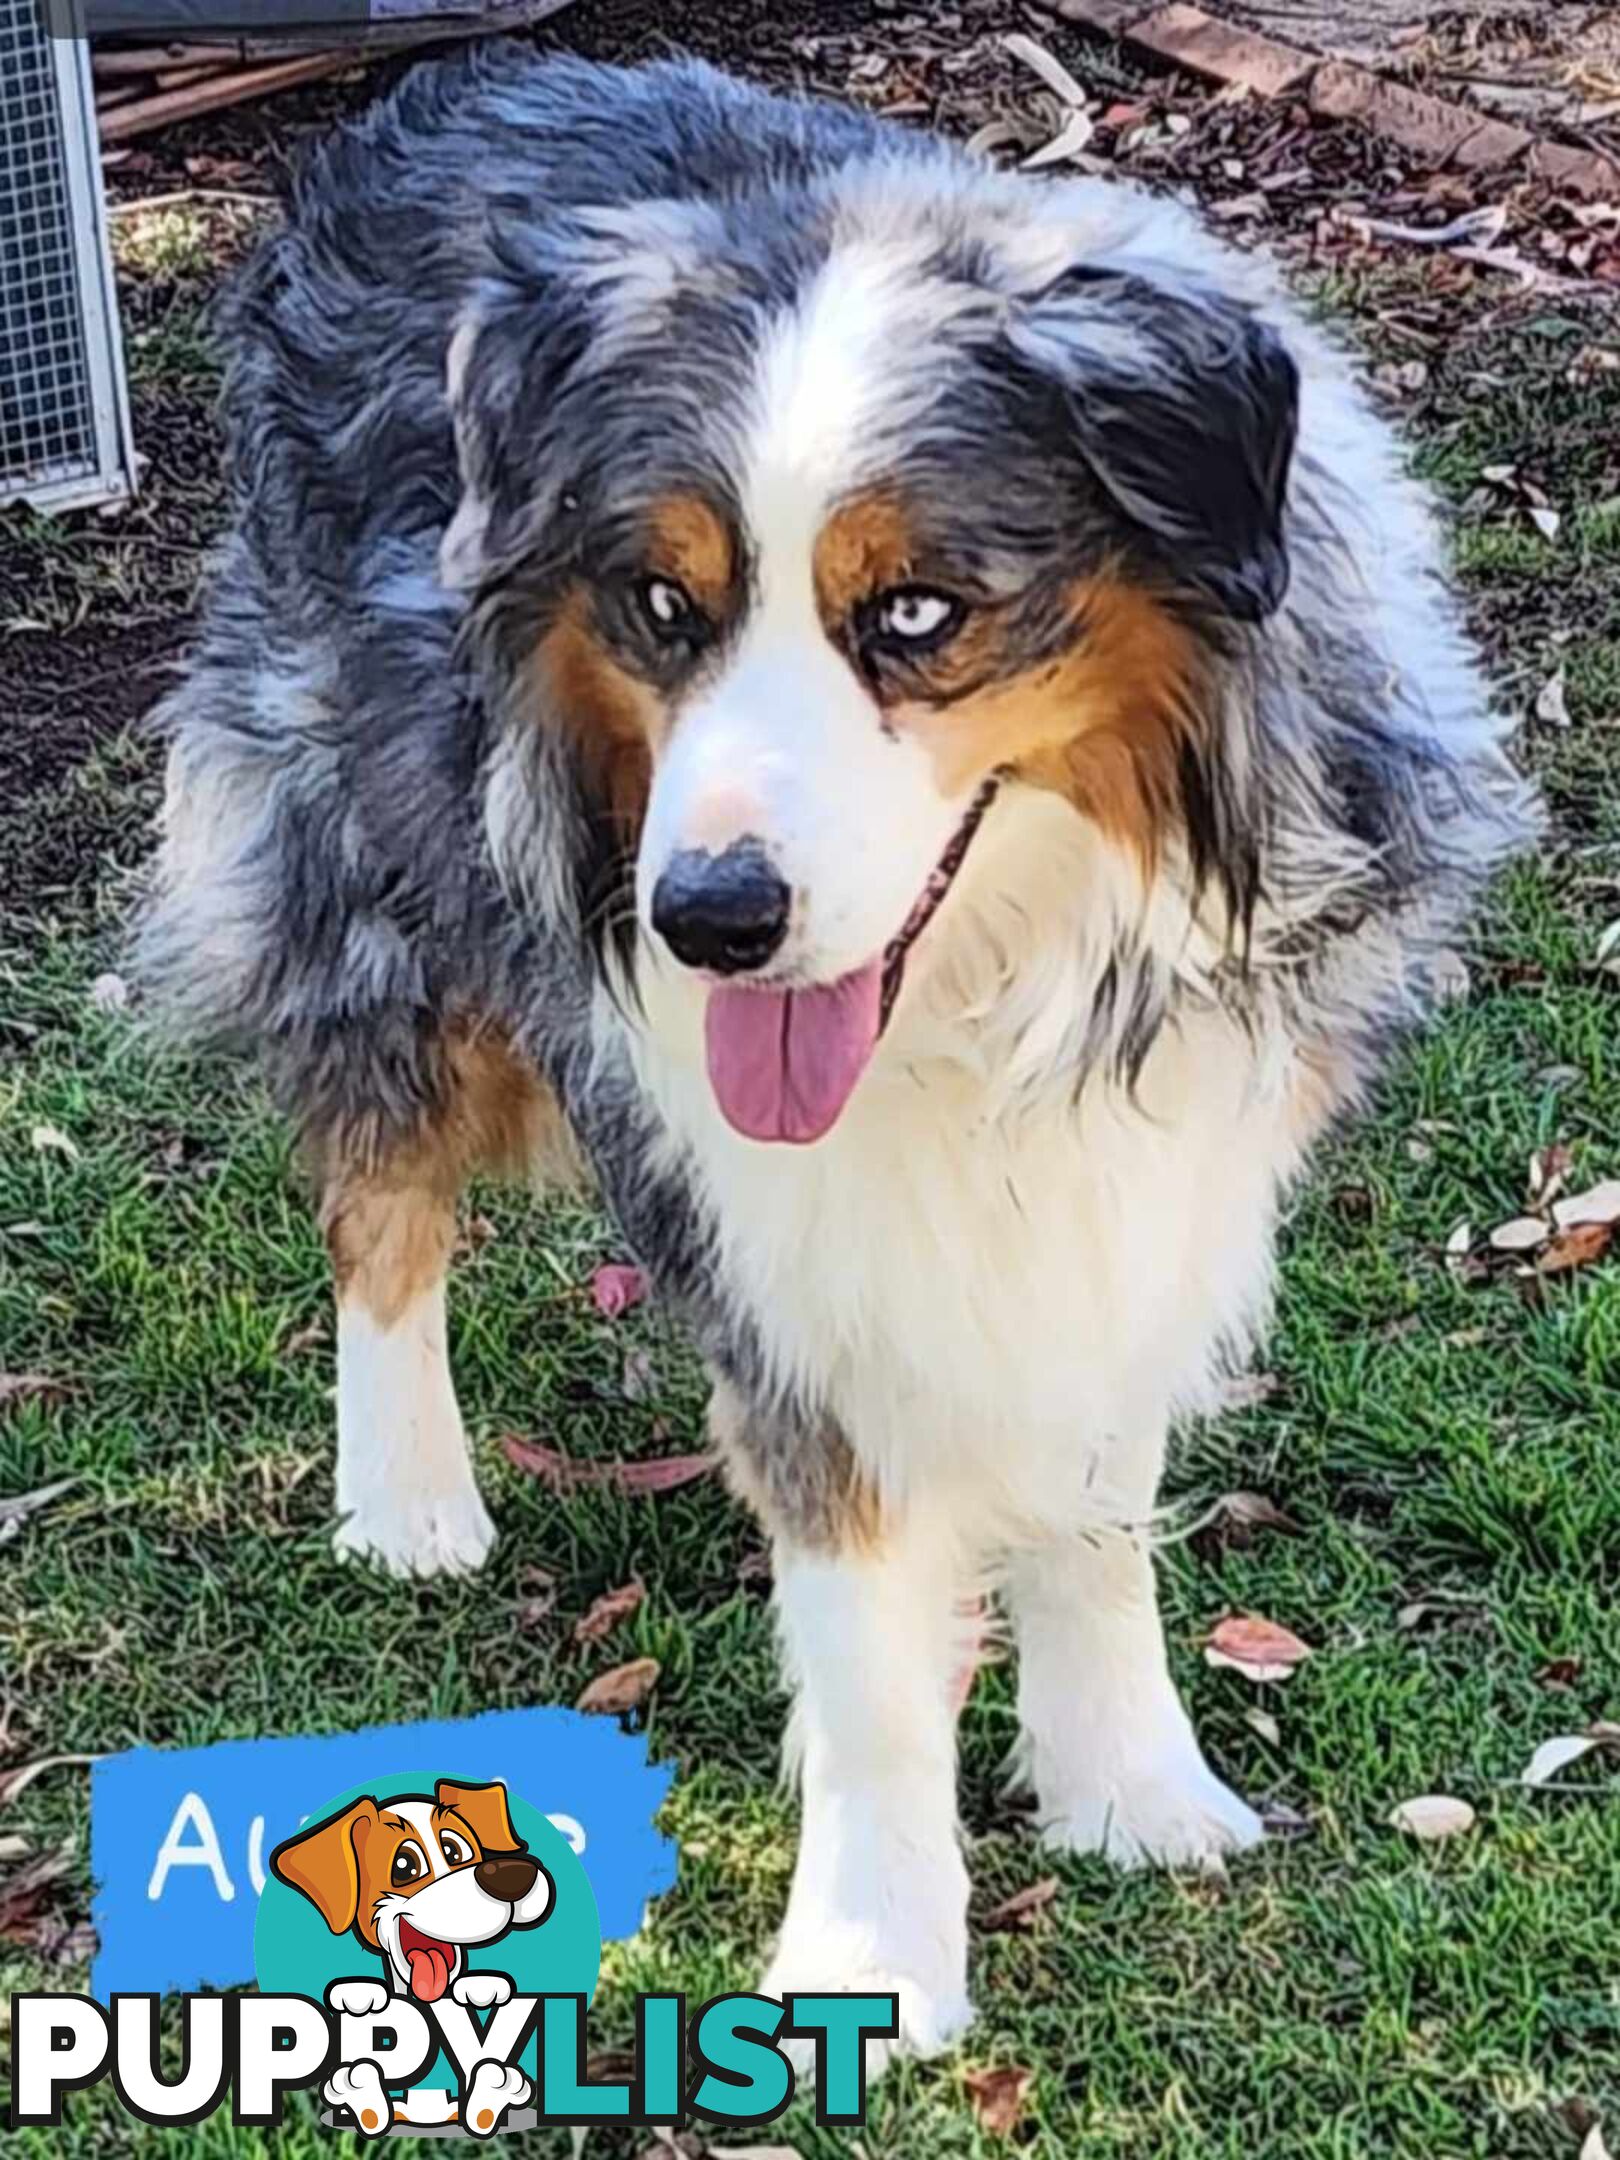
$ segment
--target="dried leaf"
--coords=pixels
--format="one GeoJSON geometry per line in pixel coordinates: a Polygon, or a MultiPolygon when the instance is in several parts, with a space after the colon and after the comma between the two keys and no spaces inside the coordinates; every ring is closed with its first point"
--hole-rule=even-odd
{"type": "Polygon", "coordinates": [[[1310,1647],[1288,1629],[1255,1615],[1225,1617],[1212,1631],[1203,1650],[1208,1666],[1236,1670],[1254,1682],[1282,1682],[1289,1679],[1300,1664],[1312,1654],[1310,1647]]]}
{"type": "Polygon", "coordinates": [[[1616,919],[1605,926],[1598,939],[1593,964],[1600,968],[1610,968],[1620,964],[1620,919],[1616,919]]]}
{"type": "MultiPolygon", "coordinates": [[[[1546,540],[1551,542],[1556,540],[1561,524],[1561,515],[1548,505],[1531,503],[1528,507],[1528,515],[1546,540]]],[[[1561,673],[1547,689],[1557,686],[1560,706],[1562,702],[1562,678],[1561,673]]],[[[1559,723],[1567,725],[1567,714],[1559,723]]]]}
{"type": "Polygon", "coordinates": [[[70,1162],[77,1162],[80,1158],[80,1151],[76,1143],[61,1129],[52,1124],[42,1123],[32,1127],[30,1134],[31,1145],[36,1152],[53,1152],[61,1155],[70,1162]]]}
{"type": "Polygon", "coordinates": [[[1070,113],[1056,136],[1021,161],[1023,170],[1034,170],[1076,158],[1086,151],[1094,133],[1094,122],[1082,111],[1077,110],[1070,113]]]}
{"type": "Polygon", "coordinates": [[[642,1706],[657,1683],[661,1670],[660,1661],[645,1656],[614,1668],[591,1681],[577,1699],[576,1708],[582,1712],[606,1715],[624,1715],[642,1706]]]}
{"type": "Polygon", "coordinates": [[[1499,1225],[1490,1232],[1488,1242],[1494,1250],[1505,1252],[1524,1252],[1533,1251],[1547,1242],[1552,1234],[1548,1224],[1541,1217],[1521,1216],[1499,1225]]]}
{"type": "Polygon", "coordinates": [[[988,2135],[1009,2138],[1020,2121],[1025,2100],[1033,2081],[1034,2071],[1019,2066],[966,2072],[964,2083],[978,2123],[988,2135]]]}
{"type": "Polygon", "coordinates": [[[627,1402],[641,1402],[649,1400],[656,1392],[656,1375],[651,1353],[638,1346],[628,1351],[624,1360],[621,1376],[621,1393],[627,1402]]]}
{"type": "Polygon", "coordinates": [[[1423,1795],[1402,1803],[1394,1809],[1388,1819],[1391,1826],[1421,1841],[1439,1842],[1472,1830],[1477,1820],[1476,1810],[1466,1801],[1447,1795],[1423,1795]]]}
{"type": "Polygon", "coordinates": [[[1261,1737],[1274,1746],[1281,1743],[1281,1729],[1278,1720],[1270,1713],[1258,1708],[1250,1708],[1244,1712],[1245,1722],[1261,1737]]]}
{"type": "Polygon", "coordinates": [[[47,1924],[43,1910],[50,1888],[71,1872],[71,1854],[67,1850],[37,1856],[0,1881],[0,1938],[22,1948],[40,1948],[42,1933],[47,1924]]]}
{"type": "Polygon", "coordinates": [[[1602,1743],[1588,1734],[1557,1736],[1538,1745],[1520,1778],[1525,1786],[1541,1786],[1570,1766],[1596,1750],[1602,1743]]]}
{"type": "Polygon", "coordinates": [[[324,1345],[328,1339],[328,1330],[324,1322],[315,1320],[294,1331],[281,1346],[282,1355],[288,1357],[301,1355],[324,1345]]]}
{"type": "Polygon", "coordinates": [[[41,1776],[57,1768],[88,1766],[100,1758],[92,1754],[63,1754],[40,1759],[8,1772],[0,1772],[0,1807],[9,1806],[41,1776]]]}
{"type": "Polygon", "coordinates": [[[1538,1669],[1534,1676],[1537,1683],[1547,1688],[1560,1690],[1572,1688],[1581,1678],[1584,1668],[1584,1660],[1578,1656],[1564,1656],[1551,1659],[1538,1669]]]}
{"type": "Polygon", "coordinates": [[[984,1917],[982,1925],[984,1932],[1015,1932],[1028,1931],[1056,1897],[1059,1887],[1058,1877],[1045,1878],[1016,1892],[993,1908],[984,1917]]]}
{"type": "Polygon", "coordinates": [[[1471,210],[1439,226],[1424,227],[1353,215],[1346,220],[1357,229],[1372,237],[1428,248],[1437,248],[1461,245],[1488,247],[1499,239],[1507,224],[1508,212],[1503,205],[1488,205],[1471,210]]]}
{"type": "Polygon", "coordinates": [[[25,1520],[45,1507],[52,1501],[81,1482],[76,1476],[53,1482],[30,1492],[16,1495],[0,1495],[0,1544],[5,1544],[18,1535],[25,1520]]]}
{"type": "Polygon", "coordinates": [[[599,1266],[594,1272],[591,1281],[591,1295],[597,1311],[607,1318],[617,1318],[641,1302],[647,1295],[648,1285],[644,1270],[631,1263],[610,1263],[599,1266]]]}
{"type": "Polygon", "coordinates": [[[638,1579],[598,1596],[573,1630],[573,1641],[582,1645],[602,1640],[625,1618],[635,1611],[645,1599],[645,1587],[638,1579]]]}
{"type": "Polygon", "coordinates": [[[66,1392],[66,1384],[48,1375],[35,1372],[0,1373],[0,1411],[18,1403],[31,1400],[56,1400],[66,1392]]]}
{"type": "Polygon", "coordinates": [[[513,1466],[537,1477],[555,1491],[564,1492],[586,1488],[610,1488],[628,1495],[652,1495],[674,1490],[712,1473],[717,1466],[714,1456],[703,1454],[672,1456],[637,1462],[580,1460],[509,1433],[500,1444],[513,1466]]]}
{"type": "Polygon", "coordinates": [[[1080,110],[1086,103],[1086,93],[1074,76],[1051,52],[1024,33],[1015,32],[1003,36],[1002,43],[1004,50],[1033,70],[1065,105],[1080,110]]]}
{"type": "Polygon", "coordinates": [[[1573,1160],[1573,1150],[1565,1143],[1553,1143],[1533,1151],[1529,1160],[1527,1199],[1533,1207],[1544,1208],[1563,1191],[1573,1160]]]}
{"type": "Polygon", "coordinates": [[[1560,1230],[1593,1223],[1612,1226],[1620,1222],[1620,1179],[1608,1179],[1579,1194],[1570,1196],[1556,1203],[1553,1210],[1554,1219],[1560,1230]]]}
{"type": "Polygon", "coordinates": [[[1615,1236],[1615,1230],[1608,1224],[1584,1223],[1559,1232],[1537,1256],[1535,1262],[1536,1270],[1543,1274],[1566,1272],[1588,1265],[1603,1257],[1615,1236]]]}
{"type": "MultiPolygon", "coordinates": [[[[1535,712],[1536,719],[1544,724],[1567,728],[1572,724],[1566,698],[1566,676],[1563,668],[1559,668],[1542,686],[1536,699],[1535,712]]],[[[1531,514],[1539,523],[1543,517],[1552,519],[1555,533],[1557,521],[1555,513],[1532,509],[1531,514]]]]}
{"type": "Polygon", "coordinates": [[[1240,1534],[1239,1543],[1262,1531],[1274,1531],[1291,1535],[1301,1535],[1302,1525],[1264,1495],[1249,1491],[1236,1491],[1223,1495],[1217,1503],[1219,1519],[1240,1534]]]}

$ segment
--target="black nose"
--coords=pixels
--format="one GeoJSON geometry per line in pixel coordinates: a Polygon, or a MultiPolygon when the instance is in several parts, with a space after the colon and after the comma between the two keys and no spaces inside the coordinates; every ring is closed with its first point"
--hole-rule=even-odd
{"type": "Polygon", "coordinates": [[[538,1863],[526,1853],[513,1852],[487,1857],[477,1863],[473,1872],[478,1887],[502,1902],[515,1904],[525,1896],[533,1886],[538,1873],[538,1863]]]}
{"type": "Polygon", "coordinates": [[[717,855],[693,848],[675,855],[657,881],[652,898],[652,923],[681,964],[729,976],[763,967],[781,945],[787,932],[791,897],[789,887],[773,867],[758,839],[744,838],[717,855]]]}

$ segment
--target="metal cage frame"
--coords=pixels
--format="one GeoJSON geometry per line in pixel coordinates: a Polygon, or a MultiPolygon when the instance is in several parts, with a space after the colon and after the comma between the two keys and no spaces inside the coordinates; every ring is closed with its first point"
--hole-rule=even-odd
{"type": "Polygon", "coordinates": [[[0,0],[0,126],[17,129],[0,170],[0,505],[20,500],[43,512],[124,500],[135,493],[135,464],[87,37],[48,34],[41,0],[0,0]],[[51,142],[31,173],[26,163],[30,135],[51,142]],[[52,391],[60,392],[60,407],[51,410],[52,391]]]}

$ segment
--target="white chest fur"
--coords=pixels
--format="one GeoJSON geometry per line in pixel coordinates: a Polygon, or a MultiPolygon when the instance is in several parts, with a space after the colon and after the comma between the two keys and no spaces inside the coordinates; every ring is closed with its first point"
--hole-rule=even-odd
{"type": "MultiPolygon", "coordinates": [[[[1134,1097],[1094,1080],[1079,1099],[1058,1079],[1021,1106],[999,1108],[978,1041],[977,1067],[950,1053],[929,1013],[940,985],[910,984],[896,1023],[834,1130],[811,1149],[763,1146],[738,1137],[719,1115],[703,1064],[700,990],[655,967],[646,985],[648,1024],[635,1045],[640,1075],[717,1214],[722,1292],[752,1314],[780,1376],[831,1407],[883,1492],[900,1497],[915,1476],[960,1478],[994,1511],[1050,1521],[1135,1511],[1149,1503],[1166,1416],[1198,1400],[1223,1338],[1251,1325],[1266,1303],[1277,1190],[1295,1161],[1284,1070],[1257,1065],[1254,1044],[1213,1008],[1194,1009],[1159,1034],[1134,1097]]],[[[964,917],[958,910],[951,941],[960,957],[964,917]]],[[[1039,978],[1041,958],[1027,951],[1021,961],[1039,978]]]]}

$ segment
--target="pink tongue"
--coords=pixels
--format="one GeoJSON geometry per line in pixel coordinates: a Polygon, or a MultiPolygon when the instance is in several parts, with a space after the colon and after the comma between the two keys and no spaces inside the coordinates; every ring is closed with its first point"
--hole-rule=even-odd
{"type": "Polygon", "coordinates": [[[820,1139],[836,1121],[866,1067],[879,1036],[883,963],[876,960],[829,986],[802,990],[715,988],[710,994],[705,1017],[709,1079],[724,1116],[737,1131],[754,1140],[804,1144],[820,1139]]]}
{"type": "Polygon", "coordinates": [[[407,1953],[410,1966],[410,1989],[413,1996],[423,2002],[432,2003],[444,1994],[450,1975],[450,1959],[443,1949],[435,1945],[431,1947],[413,1947],[407,1953]]]}

